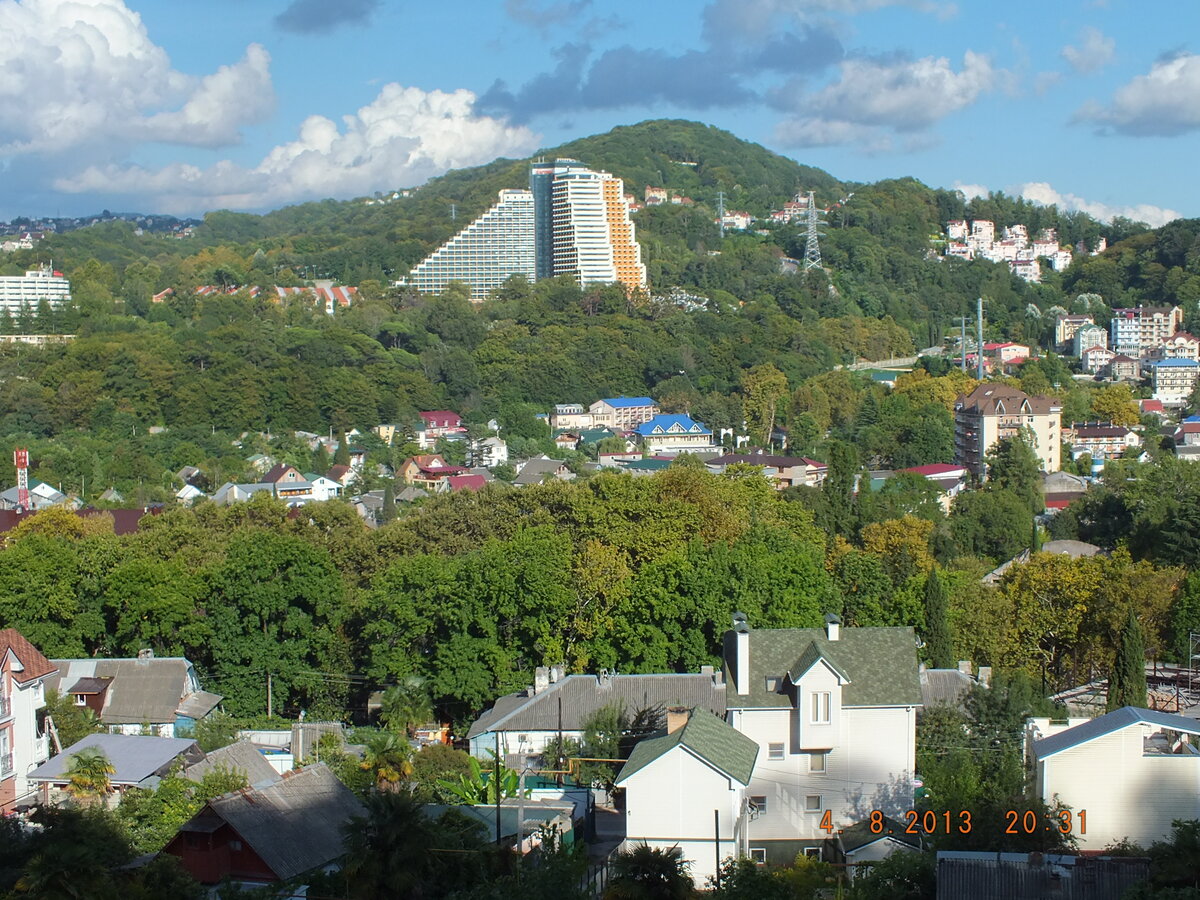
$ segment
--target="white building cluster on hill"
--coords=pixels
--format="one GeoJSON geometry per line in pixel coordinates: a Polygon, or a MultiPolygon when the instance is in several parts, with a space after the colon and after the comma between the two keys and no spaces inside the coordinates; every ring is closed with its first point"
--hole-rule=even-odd
{"type": "Polygon", "coordinates": [[[11,316],[16,317],[25,309],[33,312],[44,299],[53,309],[71,302],[70,283],[62,274],[48,266],[43,266],[35,270],[27,271],[24,276],[0,276],[0,309],[6,310],[11,316]]]}
{"type": "Polygon", "coordinates": [[[982,258],[995,262],[1007,262],[1015,275],[1029,282],[1039,282],[1041,277],[1040,258],[1047,258],[1055,271],[1064,271],[1070,264],[1074,256],[1070,248],[1060,246],[1056,229],[1043,229],[1031,242],[1026,226],[1017,223],[1004,229],[997,241],[995,224],[988,220],[974,220],[969,223],[963,220],[954,220],[947,223],[946,230],[947,242],[945,256],[966,259],[982,258]]]}

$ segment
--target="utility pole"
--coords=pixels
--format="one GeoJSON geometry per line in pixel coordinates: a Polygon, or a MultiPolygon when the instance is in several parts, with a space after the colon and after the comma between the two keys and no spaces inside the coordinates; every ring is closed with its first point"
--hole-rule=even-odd
{"type": "Polygon", "coordinates": [[[964,374],[966,371],[966,330],[967,316],[958,317],[958,322],[960,326],[960,369],[964,374]]]}
{"type": "Polygon", "coordinates": [[[714,838],[715,876],[716,886],[719,891],[720,885],[720,831],[719,810],[714,808],[714,838]]]}
{"type": "Polygon", "coordinates": [[[498,856],[502,859],[503,855],[501,815],[500,765],[500,741],[499,728],[495,733],[495,756],[494,779],[495,801],[495,814],[496,836],[498,856]]]}
{"type": "Polygon", "coordinates": [[[267,707],[268,719],[273,718],[273,708],[272,675],[269,671],[267,674],[267,707]]]}
{"type": "Polygon", "coordinates": [[[984,369],[983,352],[984,348],[983,335],[983,301],[981,296],[977,300],[977,377],[981,382],[984,377],[984,369]]]}
{"type": "Polygon", "coordinates": [[[725,212],[724,201],[725,195],[723,191],[718,191],[717,198],[717,202],[718,222],[720,234],[722,238],[725,236],[725,223],[724,225],[725,212]]]}

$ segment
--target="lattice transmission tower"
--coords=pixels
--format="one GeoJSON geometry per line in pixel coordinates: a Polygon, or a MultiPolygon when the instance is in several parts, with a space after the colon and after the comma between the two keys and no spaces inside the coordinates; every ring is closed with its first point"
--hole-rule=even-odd
{"type": "Polygon", "coordinates": [[[823,212],[815,206],[814,191],[808,191],[807,197],[806,238],[804,266],[805,271],[822,267],[821,255],[819,245],[819,238],[824,233],[820,230],[826,223],[823,218],[823,212]]]}

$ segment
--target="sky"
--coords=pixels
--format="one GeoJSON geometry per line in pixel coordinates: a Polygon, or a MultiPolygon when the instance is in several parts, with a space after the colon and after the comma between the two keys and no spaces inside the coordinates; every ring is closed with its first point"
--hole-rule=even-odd
{"type": "Polygon", "coordinates": [[[191,216],[219,208],[259,211],[325,197],[343,199],[417,185],[445,171],[512,157],[648,118],[686,118],[713,124],[847,181],[907,176],[969,194],[997,189],[1108,219],[1118,214],[1157,225],[1178,216],[1199,216],[1200,80],[1200,4],[1192,0],[1006,0],[441,0],[0,0],[0,217],[85,215],[107,209],[191,216]]]}

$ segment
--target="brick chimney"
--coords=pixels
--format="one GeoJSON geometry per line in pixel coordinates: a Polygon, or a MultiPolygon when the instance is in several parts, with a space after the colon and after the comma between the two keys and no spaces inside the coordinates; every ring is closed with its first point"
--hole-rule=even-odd
{"type": "Polygon", "coordinates": [[[674,733],[687,724],[690,719],[691,709],[684,707],[669,707],[666,711],[666,725],[668,734],[674,733]]]}

